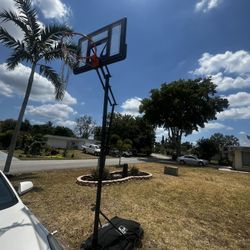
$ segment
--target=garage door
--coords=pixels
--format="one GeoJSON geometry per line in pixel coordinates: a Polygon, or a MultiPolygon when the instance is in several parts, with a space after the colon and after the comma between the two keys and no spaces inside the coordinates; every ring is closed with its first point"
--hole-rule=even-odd
{"type": "Polygon", "coordinates": [[[242,164],[244,168],[249,168],[250,170],[250,152],[242,152],[242,164]]]}

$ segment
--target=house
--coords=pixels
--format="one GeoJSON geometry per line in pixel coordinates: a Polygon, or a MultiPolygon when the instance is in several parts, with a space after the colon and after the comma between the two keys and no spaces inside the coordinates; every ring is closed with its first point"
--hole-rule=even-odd
{"type": "Polygon", "coordinates": [[[229,157],[231,161],[232,159],[233,164],[233,168],[239,170],[250,171],[250,147],[247,147],[240,146],[236,147],[230,147],[229,150],[229,157]]]}
{"type": "Polygon", "coordinates": [[[97,144],[97,141],[95,140],[79,138],[68,137],[62,136],[46,135],[44,136],[47,140],[47,145],[53,148],[61,148],[65,149],[66,148],[70,148],[81,149],[81,146],[85,144],[97,144]]]}

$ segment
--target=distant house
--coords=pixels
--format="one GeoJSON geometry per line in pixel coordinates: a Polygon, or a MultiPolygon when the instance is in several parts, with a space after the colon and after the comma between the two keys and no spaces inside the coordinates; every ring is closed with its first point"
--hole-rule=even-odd
{"type": "Polygon", "coordinates": [[[68,137],[62,136],[47,135],[43,136],[47,139],[47,145],[53,148],[61,148],[65,149],[66,148],[70,148],[81,149],[81,146],[85,144],[97,144],[97,142],[98,141],[94,140],[79,138],[68,137]]]}
{"type": "Polygon", "coordinates": [[[233,168],[239,170],[250,171],[250,147],[246,147],[241,146],[237,147],[230,147],[229,150],[229,156],[233,163],[233,168]]]}

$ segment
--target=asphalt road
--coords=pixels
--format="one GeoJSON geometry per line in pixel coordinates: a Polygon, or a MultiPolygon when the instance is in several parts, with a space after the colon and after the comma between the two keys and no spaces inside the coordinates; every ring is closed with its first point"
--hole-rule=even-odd
{"type": "MultiPolygon", "coordinates": [[[[68,169],[88,167],[96,167],[98,163],[98,159],[78,160],[23,160],[13,159],[10,172],[12,173],[25,172],[29,172],[42,171],[62,169],[68,169]]],[[[132,157],[128,158],[122,157],[121,160],[121,164],[128,163],[128,164],[148,162],[155,162],[168,163],[169,157],[164,156],[157,154],[152,154],[151,157],[132,157]]],[[[107,158],[106,161],[106,165],[119,165],[119,158],[107,158]]],[[[0,151],[0,169],[3,171],[6,157],[6,154],[0,151]]]]}
{"type": "MultiPolygon", "coordinates": [[[[96,167],[99,160],[95,159],[90,159],[88,160],[37,160],[13,161],[11,165],[11,173],[24,172],[46,171],[49,170],[77,168],[90,167],[96,167]]],[[[123,158],[123,156],[121,162],[122,164],[127,163],[137,163],[144,162],[148,159],[146,158],[123,158]]],[[[112,158],[110,159],[106,159],[106,165],[118,165],[120,159],[116,158],[112,158]]],[[[0,169],[3,170],[4,168],[5,161],[4,160],[0,160],[0,169]]]]}

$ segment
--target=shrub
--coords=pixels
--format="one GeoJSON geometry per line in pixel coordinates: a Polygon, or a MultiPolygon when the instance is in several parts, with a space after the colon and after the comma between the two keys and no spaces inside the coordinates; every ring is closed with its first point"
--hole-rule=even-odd
{"type": "MultiPolygon", "coordinates": [[[[94,181],[98,181],[99,175],[99,168],[97,169],[92,170],[91,174],[93,178],[94,181]]],[[[106,168],[104,168],[103,173],[103,180],[108,180],[110,177],[110,173],[108,169],[106,168]]]]}
{"type": "Polygon", "coordinates": [[[176,161],[177,160],[177,156],[174,152],[172,155],[172,160],[176,161]]]}
{"type": "Polygon", "coordinates": [[[8,132],[0,133],[0,148],[5,149],[7,149],[9,147],[11,140],[13,134],[12,131],[6,131],[8,132]]]}
{"type": "Polygon", "coordinates": [[[133,176],[137,176],[139,173],[139,169],[137,167],[133,166],[130,170],[130,174],[133,176]]]}
{"type": "Polygon", "coordinates": [[[52,155],[55,155],[59,154],[59,151],[55,149],[51,149],[50,154],[50,155],[54,156],[52,155]]]}
{"type": "Polygon", "coordinates": [[[64,158],[67,157],[68,149],[66,147],[63,151],[63,156],[64,158]]]}
{"type": "Polygon", "coordinates": [[[42,142],[36,141],[32,143],[29,148],[29,153],[32,155],[40,155],[42,150],[42,146],[43,146],[42,142]]]}
{"type": "Polygon", "coordinates": [[[218,163],[220,166],[232,166],[232,161],[231,161],[226,158],[223,158],[219,160],[218,163]]]}

